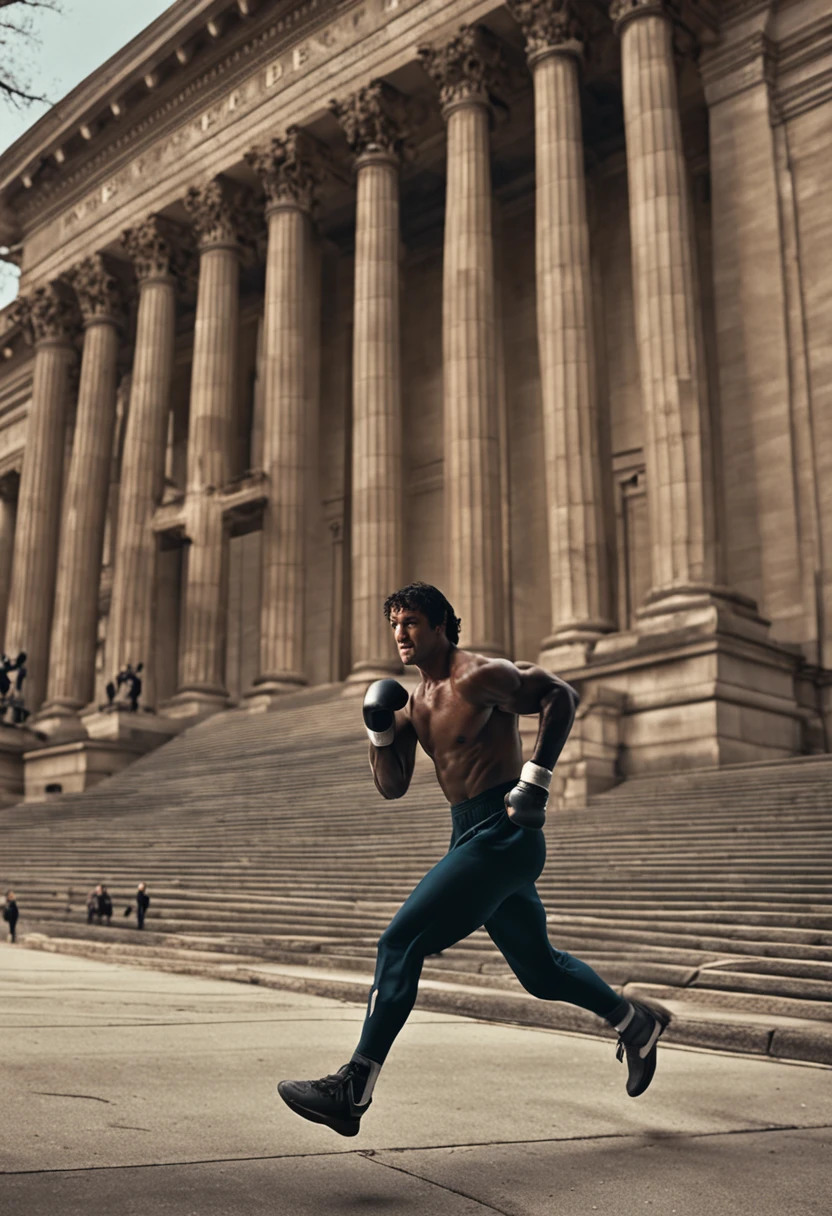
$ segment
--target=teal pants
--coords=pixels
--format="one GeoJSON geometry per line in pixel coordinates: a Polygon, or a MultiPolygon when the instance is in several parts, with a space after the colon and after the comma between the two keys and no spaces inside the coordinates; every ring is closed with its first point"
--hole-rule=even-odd
{"type": "Polygon", "coordinates": [[[379,939],[374,980],[357,1052],[382,1064],[415,1003],[424,959],[461,941],[483,926],[525,989],[541,999],[563,1001],[585,1008],[605,1019],[621,1006],[621,998],[587,964],[553,947],[548,939],[545,910],[534,885],[545,864],[546,848],[543,831],[520,828],[507,816],[503,797],[516,783],[515,779],[452,807],[453,832],[448,852],[420,881],[379,939]]]}

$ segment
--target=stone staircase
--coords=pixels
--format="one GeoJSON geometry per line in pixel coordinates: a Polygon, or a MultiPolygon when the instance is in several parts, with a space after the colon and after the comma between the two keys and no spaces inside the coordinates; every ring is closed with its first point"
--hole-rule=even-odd
{"type": "MultiPolygon", "coordinates": [[[[25,944],[306,991],[364,1002],[370,989],[377,938],[415,883],[447,848],[451,820],[427,758],[420,755],[410,792],[396,803],[382,800],[372,784],[358,702],[326,687],[287,697],[272,713],[229,712],[208,719],[89,792],[3,810],[0,885],[16,889],[25,944]],[[86,926],[85,895],[98,882],[105,882],[115,902],[112,926],[86,926]],[[153,899],[143,935],[122,915],[142,878],[153,899]]],[[[551,813],[545,829],[549,857],[538,887],[548,912],[553,943],[585,959],[624,993],[657,996],[676,1014],[668,1037],[678,1042],[832,1063],[832,756],[632,780],[577,811],[551,813]]],[[[524,992],[483,930],[425,964],[418,1003],[425,1008],[603,1034],[599,1020],[569,1006],[539,1001],[524,992]]]]}

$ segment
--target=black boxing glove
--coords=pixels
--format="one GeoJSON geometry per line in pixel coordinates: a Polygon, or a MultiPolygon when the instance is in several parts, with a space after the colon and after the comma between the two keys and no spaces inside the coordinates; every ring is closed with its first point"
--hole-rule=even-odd
{"type": "Polygon", "coordinates": [[[532,762],[526,762],[523,767],[519,781],[505,796],[505,805],[508,816],[515,823],[524,828],[540,830],[544,826],[552,771],[532,762]]]}
{"type": "Polygon", "coordinates": [[[373,744],[377,747],[389,746],[394,742],[395,728],[394,712],[405,707],[410,696],[403,686],[393,679],[384,679],[375,682],[367,690],[363,704],[363,717],[368,736],[373,744]]]}

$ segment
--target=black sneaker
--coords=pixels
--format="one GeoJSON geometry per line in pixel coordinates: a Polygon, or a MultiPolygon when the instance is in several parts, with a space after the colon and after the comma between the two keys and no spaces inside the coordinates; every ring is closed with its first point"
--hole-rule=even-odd
{"type": "Polygon", "coordinates": [[[627,1092],[630,1097],[637,1097],[644,1093],[652,1081],[655,1072],[658,1040],[672,1019],[670,1012],[661,1006],[630,1000],[635,1012],[630,1023],[620,1035],[616,1055],[617,1061],[622,1062],[626,1053],[628,1069],[627,1092]]]}
{"type": "Polygon", "coordinates": [[[307,1120],[328,1126],[342,1136],[356,1136],[360,1129],[360,1118],[372,1103],[372,1098],[360,1106],[355,1102],[356,1092],[362,1092],[365,1080],[360,1074],[358,1066],[352,1060],[335,1073],[318,1080],[308,1081],[283,1081],[278,1084],[278,1093],[291,1110],[307,1120]]]}

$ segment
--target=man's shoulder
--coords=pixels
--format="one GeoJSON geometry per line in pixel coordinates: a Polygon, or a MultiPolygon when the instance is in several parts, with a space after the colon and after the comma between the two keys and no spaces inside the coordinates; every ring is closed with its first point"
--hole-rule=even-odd
{"type": "Polygon", "coordinates": [[[514,668],[515,664],[511,660],[504,658],[498,658],[471,651],[456,649],[455,658],[452,674],[454,678],[468,677],[485,668],[493,670],[500,667],[508,669],[514,668]]]}

